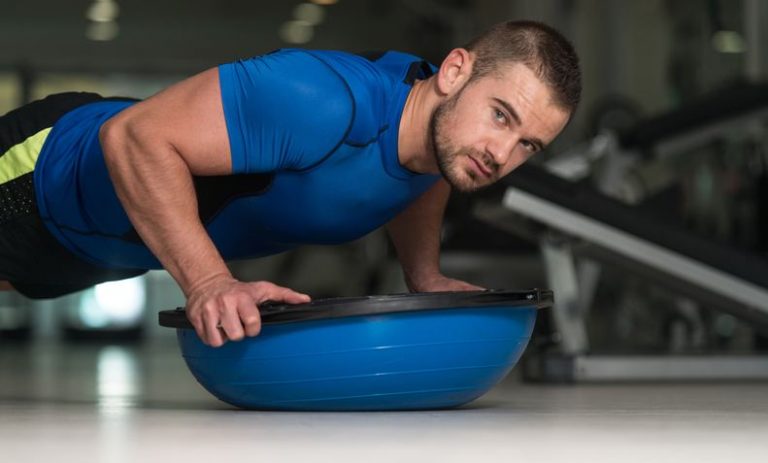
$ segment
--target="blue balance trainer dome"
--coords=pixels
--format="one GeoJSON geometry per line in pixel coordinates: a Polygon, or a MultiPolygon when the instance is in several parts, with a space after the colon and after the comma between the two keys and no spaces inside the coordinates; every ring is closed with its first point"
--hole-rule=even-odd
{"type": "Polygon", "coordinates": [[[260,308],[263,326],[260,335],[215,348],[204,345],[181,309],[160,312],[160,325],[175,328],[183,356],[191,372],[204,388],[221,400],[237,407],[267,410],[396,410],[449,408],[465,404],[483,395],[508,374],[522,354],[530,338],[538,309],[552,306],[552,292],[544,290],[516,291],[488,290],[483,291],[404,294],[366,297],[322,299],[299,305],[262,304],[260,308]]]}

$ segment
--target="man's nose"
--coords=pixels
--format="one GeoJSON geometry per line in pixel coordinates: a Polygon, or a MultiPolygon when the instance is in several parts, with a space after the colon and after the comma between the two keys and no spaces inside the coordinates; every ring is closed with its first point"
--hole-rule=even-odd
{"type": "Polygon", "coordinates": [[[488,152],[491,156],[494,162],[499,166],[504,166],[509,160],[520,138],[518,135],[513,135],[505,134],[505,136],[500,136],[494,139],[488,146],[488,152]]]}

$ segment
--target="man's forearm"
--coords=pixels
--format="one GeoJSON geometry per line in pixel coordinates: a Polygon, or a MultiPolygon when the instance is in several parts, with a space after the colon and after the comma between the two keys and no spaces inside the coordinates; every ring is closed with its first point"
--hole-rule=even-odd
{"type": "Polygon", "coordinates": [[[387,225],[387,230],[394,245],[400,262],[403,269],[407,285],[412,290],[417,290],[422,282],[440,274],[439,264],[440,238],[443,215],[450,191],[448,185],[442,180],[429,190],[407,209],[400,214],[387,225]]]}
{"type": "Polygon", "coordinates": [[[101,138],[105,159],[116,191],[130,220],[147,246],[178,283],[187,296],[196,288],[218,277],[232,277],[229,271],[199,219],[196,198],[191,174],[186,164],[170,144],[151,144],[151,139],[132,132],[130,125],[118,123],[114,125],[106,124],[101,133],[101,138]]]}

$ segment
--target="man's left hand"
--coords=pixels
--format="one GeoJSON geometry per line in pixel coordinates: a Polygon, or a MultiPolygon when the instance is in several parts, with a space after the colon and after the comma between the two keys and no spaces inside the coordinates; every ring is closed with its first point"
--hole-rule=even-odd
{"type": "Polygon", "coordinates": [[[460,280],[447,277],[441,274],[439,274],[426,280],[419,282],[419,284],[410,284],[408,285],[411,292],[430,292],[453,291],[474,291],[487,289],[461,280],[460,280]]]}

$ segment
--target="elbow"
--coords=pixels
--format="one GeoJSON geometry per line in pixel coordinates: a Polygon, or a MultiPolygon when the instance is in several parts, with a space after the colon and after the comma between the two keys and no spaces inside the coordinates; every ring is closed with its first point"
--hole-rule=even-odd
{"type": "Polygon", "coordinates": [[[98,137],[104,160],[109,170],[113,175],[126,169],[130,170],[132,165],[139,159],[143,159],[147,151],[145,146],[147,137],[141,134],[140,124],[136,123],[136,118],[124,113],[120,113],[103,123],[100,127],[98,137]]]}
{"type": "Polygon", "coordinates": [[[128,123],[119,114],[107,120],[99,129],[99,141],[105,161],[108,166],[112,166],[122,156],[118,156],[119,153],[124,153],[130,144],[130,135],[131,131],[128,123]]]}
{"type": "Polygon", "coordinates": [[[152,162],[151,158],[159,158],[158,152],[165,153],[172,145],[165,134],[160,133],[149,124],[147,118],[141,113],[136,113],[130,109],[117,114],[103,123],[99,130],[98,137],[105,161],[108,166],[115,166],[121,163],[152,162]]]}

